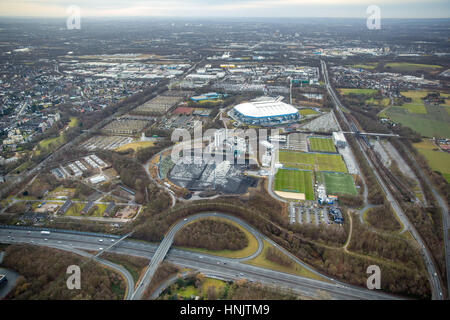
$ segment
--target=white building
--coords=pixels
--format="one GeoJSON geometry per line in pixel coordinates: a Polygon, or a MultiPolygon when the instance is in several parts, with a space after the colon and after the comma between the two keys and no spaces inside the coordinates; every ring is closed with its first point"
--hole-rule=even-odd
{"type": "Polygon", "coordinates": [[[333,132],[333,140],[335,145],[339,148],[343,148],[347,146],[347,142],[345,136],[343,132],[333,132]]]}

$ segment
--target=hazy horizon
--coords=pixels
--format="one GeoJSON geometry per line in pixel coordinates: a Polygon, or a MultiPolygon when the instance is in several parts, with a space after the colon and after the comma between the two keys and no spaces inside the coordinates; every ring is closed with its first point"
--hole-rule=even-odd
{"type": "Polygon", "coordinates": [[[120,0],[81,0],[77,1],[69,0],[24,0],[10,1],[0,0],[0,16],[23,18],[29,17],[54,18],[69,16],[67,9],[73,5],[78,6],[81,10],[82,17],[123,17],[157,17],[180,18],[262,18],[266,17],[283,18],[346,18],[365,19],[368,15],[366,11],[368,6],[373,5],[380,7],[382,18],[403,19],[450,19],[450,0],[412,0],[408,1],[400,0],[340,0],[218,0],[213,2],[205,0],[170,0],[166,1],[160,0],[132,0],[128,1],[120,0]]]}

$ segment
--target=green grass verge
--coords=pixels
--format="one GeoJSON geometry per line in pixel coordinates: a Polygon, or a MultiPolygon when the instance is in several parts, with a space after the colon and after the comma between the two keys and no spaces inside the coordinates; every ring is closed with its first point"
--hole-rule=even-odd
{"type": "MultiPolygon", "coordinates": [[[[291,266],[286,266],[280,265],[274,262],[267,259],[266,257],[266,253],[269,248],[274,248],[274,246],[263,239],[263,244],[264,246],[262,252],[256,257],[252,259],[245,262],[247,264],[265,268],[277,271],[296,275],[309,278],[323,281],[327,281],[326,279],[312,272],[298,264],[294,262],[291,266]]],[[[285,256],[282,252],[281,255],[285,256]]]]}

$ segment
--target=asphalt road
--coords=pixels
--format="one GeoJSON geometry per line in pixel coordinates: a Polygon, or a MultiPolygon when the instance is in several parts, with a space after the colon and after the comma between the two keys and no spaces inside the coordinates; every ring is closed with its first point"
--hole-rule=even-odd
{"type": "MultiPolygon", "coordinates": [[[[307,296],[316,296],[319,290],[328,293],[332,299],[361,299],[370,300],[403,299],[378,291],[374,291],[341,283],[329,277],[328,282],[311,279],[245,264],[245,259],[232,259],[172,248],[166,257],[167,261],[183,267],[192,268],[208,275],[220,277],[231,280],[242,278],[253,281],[294,291],[307,296]]],[[[13,229],[0,229],[0,243],[26,243],[60,248],[69,251],[80,249],[97,251],[105,247],[106,242],[111,241],[107,237],[53,232],[49,235],[43,235],[38,231],[29,231],[13,229]]],[[[110,252],[115,253],[148,258],[152,259],[157,249],[157,245],[140,241],[125,240],[113,247],[110,252]]],[[[292,258],[292,255],[281,247],[276,247],[292,258]]],[[[311,270],[310,268],[294,257],[296,261],[311,270]]],[[[230,216],[213,213],[212,216],[230,216]]],[[[265,239],[275,245],[270,239],[265,239]]]]}
{"type": "MultiPolygon", "coordinates": [[[[410,223],[402,209],[387,187],[375,168],[371,160],[367,155],[358,138],[356,140],[361,151],[372,170],[379,184],[382,188],[389,202],[391,203],[392,207],[403,224],[405,229],[409,231],[418,243],[429,275],[430,284],[432,289],[432,295],[433,299],[439,300],[443,299],[443,295],[439,278],[437,275],[437,270],[431,257],[431,254],[426,246],[425,246],[423,241],[419,234],[411,223],[410,223]]],[[[330,84],[326,64],[322,59],[321,64],[326,85],[328,92],[332,98],[337,110],[341,115],[344,120],[348,122],[343,114],[342,109],[347,110],[342,104],[337,97],[336,94],[330,84]]]]}
{"type": "Polygon", "coordinates": [[[173,226],[165,236],[163,240],[158,247],[144,275],[138,285],[132,297],[133,300],[140,300],[143,295],[159,265],[164,259],[169,250],[172,245],[176,233],[187,224],[199,219],[209,217],[220,217],[235,221],[248,230],[254,235],[258,242],[258,247],[255,253],[254,253],[246,259],[250,259],[256,256],[261,252],[263,245],[261,240],[254,229],[239,219],[218,213],[202,213],[187,217],[173,226]]]}

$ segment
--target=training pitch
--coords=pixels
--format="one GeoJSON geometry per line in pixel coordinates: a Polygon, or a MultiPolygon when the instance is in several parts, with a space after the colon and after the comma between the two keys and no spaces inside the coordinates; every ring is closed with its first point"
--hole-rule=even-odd
{"type": "Polygon", "coordinates": [[[325,184],[327,194],[342,194],[357,195],[357,192],[352,176],[348,174],[336,173],[322,172],[322,180],[325,184]]]}
{"type": "Polygon", "coordinates": [[[314,195],[312,183],[312,172],[310,171],[293,170],[287,169],[279,169],[275,176],[274,187],[274,191],[292,192],[305,194],[305,200],[314,200],[314,195]]]}
{"type": "Polygon", "coordinates": [[[309,139],[310,147],[310,151],[316,151],[323,152],[336,153],[336,149],[334,145],[333,140],[329,138],[322,138],[310,137],[309,139]]]}
{"type": "Polygon", "coordinates": [[[301,152],[283,151],[279,151],[279,162],[283,164],[286,168],[294,168],[306,170],[325,171],[336,172],[340,172],[347,173],[347,169],[341,155],[337,154],[330,154],[308,153],[301,152]]]}

